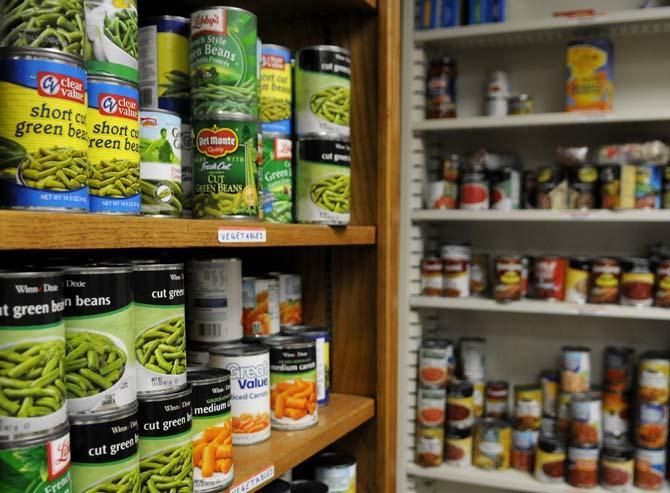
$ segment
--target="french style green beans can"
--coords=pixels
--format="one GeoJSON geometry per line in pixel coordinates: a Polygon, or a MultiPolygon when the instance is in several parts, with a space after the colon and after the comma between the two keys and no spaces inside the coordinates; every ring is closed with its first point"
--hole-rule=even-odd
{"type": "Polygon", "coordinates": [[[327,138],[323,136],[309,136],[298,140],[298,153],[296,171],[296,201],[297,221],[301,223],[311,223],[337,225],[345,225],[349,223],[350,217],[350,203],[351,187],[350,182],[351,160],[351,151],[348,139],[340,138],[327,138]]]}
{"type": "Polygon", "coordinates": [[[183,195],[182,189],[181,160],[181,119],[178,114],[166,110],[142,108],[140,112],[140,167],[141,211],[143,215],[164,216],[181,216],[183,195]]]}
{"type": "Polygon", "coordinates": [[[4,493],[73,493],[70,468],[70,440],[68,421],[40,435],[18,440],[0,441],[0,490],[4,493]]]}
{"type": "Polygon", "coordinates": [[[262,165],[259,169],[259,187],[261,191],[261,203],[264,219],[269,222],[282,223],[291,223],[293,218],[292,213],[292,142],[289,136],[284,136],[272,134],[262,134],[262,165]]]}
{"type": "Polygon", "coordinates": [[[266,133],[274,133],[292,135],[292,76],[291,53],[288,48],[273,44],[262,44],[259,92],[260,96],[260,110],[261,132],[266,133]]]}
{"type": "Polygon", "coordinates": [[[139,492],[138,404],[135,402],[125,408],[96,415],[81,415],[71,418],[70,423],[72,474],[73,493],[128,493],[139,492]]]}
{"type": "Polygon", "coordinates": [[[257,22],[256,15],[243,9],[232,7],[212,7],[194,11],[191,15],[190,66],[191,86],[191,107],[193,116],[222,112],[239,112],[258,118],[257,22]]]}
{"type": "Polygon", "coordinates": [[[336,46],[320,45],[301,49],[296,54],[296,116],[297,134],[301,136],[314,133],[350,137],[350,96],[351,84],[350,80],[351,66],[351,60],[349,50],[336,46]]]}
{"type": "Polygon", "coordinates": [[[137,360],[137,394],[171,391],[183,387],[186,383],[186,333],[184,291],[184,264],[135,264],[133,276],[133,288],[135,307],[136,332],[134,346],[134,350],[137,360]]]}
{"type": "Polygon", "coordinates": [[[193,180],[193,138],[191,124],[182,121],[181,132],[181,161],[182,183],[182,217],[192,217],[194,187],[193,180]]]}
{"type": "Polygon", "coordinates": [[[65,323],[66,327],[65,378],[70,416],[85,413],[101,413],[127,406],[136,400],[136,377],[134,344],[135,334],[135,319],[132,292],[132,270],[130,266],[117,265],[113,267],[78,267],[65,270],[65,323]]]}
{"type": "Polygon", "coordinates": [[[45,271],[41,272],[0,272],[0,441],[54,429],[67,421],[65,371],[63,359],[65,352],[65,327],[63,321],[64,302],[63,295],[63,277],[61,271],[45,271]]]}
{"type": "Polygon", "coordinates": [[[86,54],[88,74],[101,74],[114,76],[137,83],[138,79],[138,16],[136,0],[84,0],[86,23],[86,32],[89,44],[86,54]]]}
{"type": "Polygon", "coordinates": [[[87,79],[83,63],[76,58],[65,54],[42,49],[2,48],[0,52],[0,169],[0,208],[75,211],[87,211],[89,206],[86,110],[87,79]]]}
{"type": "Polygon", "coordinates": [[[184,493],[193,491],[192,431],[192,419],[191,389],[190,386],[180,391],[155,395],[138,396],[139,415],[140,492],[154,493],[175,491],[184,493]]]}
{"type": "Polygon", "coordinates": [[[192,122],[194,139],[193,152],[194,194],[193,217],[198,218],[237,218],[251,220],[258,217],[257,164],[259,158],[258,147],[258,122],[251,117],[243,114],[196,116],[192,122]]]}

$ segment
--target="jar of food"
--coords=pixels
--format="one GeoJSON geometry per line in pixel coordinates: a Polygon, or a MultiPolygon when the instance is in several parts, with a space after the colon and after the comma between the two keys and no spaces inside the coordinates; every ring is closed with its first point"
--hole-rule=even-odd
{"type": "Polygon", "coordinates": [[[604,363],[604,386],[606,390],[625,392],[631,389],[633,376],[634,354],[634,349],[629,347],[621,347],[609,346],[605,348],[604,363]]]}
{"type": "Polygon", "coordinates": [[[587,447],[570,446],[568,450],[567,469],[567,480],[568,484],[576,488],[592,488],[598,485],[599,450],[596,446],[591,448],[587,447]]]}
{"type": "Polygon", "coordinates": [[[447,383],[453,375],[455,362],[453,344],[451,340],[445,339],[424,339],[419,349],[419,384],[426,387],[437,387],[446,388],[447,383]]]}
{"type": "Polygon", "coordinates": [[[472,257],[470,244],[448,244],[441,247],[441,254],[444,272],[444,295],[448,297],[466,297],[470,295],[470,265],[472,257]]]}
{"type": "Polygon", "coordinates": [[[442,388],[419,388],[417,394],[417,418],[419,426],[426,427],[438,426],[443,427],[445,423],[445,413],[447,397],[446,389],[442,388]]]}
{"type": "Polygon", "coordinates": [[[485,413],[486,417],[501,419],[505,419],[507,416],[507,412],[509,393],[509,383],[505,381],[494,381],[486,383],[485,398],[485,413]]]}
{"type": "Polygon", "coordinates": [[[442,296],[444,292],[444,284],[442,260],[437,257],[428,257],[421,260],[421,274],[420,278],[421,294],[425,296],[442,296]]]}
{"type": "Polygon", "coordinates": [[[571,209],[595,209],[597,200],[598,171],[596,167],[590,164],[579,164],[568,168],[568,207],[571,209]]]}
{"type": "Polygon", "coordinates": [[[586,393],[578,394],[574,394],[571,399],[570,409],[571,425],[570,437],[572,444],[578,447],[598,447],[602,439],[602,393],[592,391],[586,393]]]}
{"type": "Polygon", "coordinates": [[[623,305],[634,306],[652,306],[654,299],[653,291],[654,287],[654,275],[650,269],[649,260],[644,258],[628,258],[621,261],[620,303],[623,305]]]}
{"type": "Polygon", "coordinates": [[[564,346],[562,349],[561,390],[562,392],[577,393],[583,393],[590,391],[591,379],[591,352],[590,348],[581,346],[564,346]]]}
{"type": "Polygon", "coordinates": [[[447,407],[447,418],[449,426],[453,428],[469,428],[475,423],[475,416],[473,394],[474,391],[472,383],[466,380],[453,380],[448,384],[447,407]]]}
{"type": "Polygon", "coordinates": [[[635,429],[635,439],[638,446],[645,448],[654,449],[665,448],[667,443],[668,427],[668,405],[660,403],[640,402],[638,409],[639,410],[635,429]]]}
{"type": "Polygon", "coordinates": [[[589,303],[617,303],[619,294],[619,281],[621,270],[619,259],[604,257],[594,258],[592,265],[589,295],[589,303]]]}
{"type": "Polygon", "coordinates": [[[534,270],[534,293],[536,298],[549,301],[561,301],[564,299],[565,279],[565,261],[562,257],[546,255],[537,257],[534,270]]]}
{"type": "Polygon", "coordinates": [[[487,294],[489,287],[489,257],[485,254],[473,254],[470,267],[470,294],[473,296],[484,296],[487,294]]]}
{"type": "Polygon", "coordinates": [[[591,269],[591,260],[587,257],[574,257],[569,260],[566,276],[565,291],[565,301],[581,304],[587,303],[589,288],[589,281],[591,269]]]}
{"type": "Polygon", "coordinates": [[[605,443],[610,443],[619,442],[627,439],[629,431],[629,425],[631,417],[629,412],[631,399],[629,394],[618,391],[611,391],[607,390],[603,392],[602,416],[603,426],[603,432],[605,443]]]}
{"type": "Polygon", "coordinates": [[[545,483],[562,483],[564,479],[564,471],[566,456],[565,442],[560,435],[543,435],[539,438],[536,451],[534,473],[535,478],[539,481],[545,483]]]}
{"type": "Polygon", "coordinates": [[[514,429],[512,432],[512,443],[511,464],[512,468],[526,472],[532,472],[534,463],[535,450],[539,435],[539,431],[533,430],[522,430],[514,429]]]}
{"type": "Polygon", "coordinates": [[[606,446],[602,452],[601,467],[601,484],[605,490],[616,492],[627,492],[631,491],[633,487],[634,471],[634,450],[632,446],[628,444],[622,444],[618,446],[606,446]]]}
{"type": "Polygon", "coordinates": [[[635,453],[635,478],[634,483],[636,487],[647,490],[659,490],[662,488],[666,471],[666,449],[646,449],[638,446],[635,453]]]}
{"type": "Polygon", "coordinates": [[[514,388],[515,410],[515,428],[522,430],[540,430],[542,410],[542,391],[540,386],[535,384],[529,384],[527,385],[516,385],[514,388]]]}
{"type": "Polygon", "coordinates": [[[543,370],[540,375],[540,383],[542,391],[542,416],[555,418],[557,416],[559,388],[559,376],[557,372],[552,370],[543,370]]]}
{"type": "MultiPolygon", "coordinates": [[[[655,301],[655,305],[661,307],[670,307],[670,259],[662,259],[657,264],[655,272],[655,282],[656,288],[655,301]]],[[[670,208],[670,204],[669,203],[667,208],[670,208]]]]}
{"type": "Polygon", "coordinates": [[[547,166],[540,169],[537,174],[536,193],[536,207],[539,209],[550,209],[555,210],[567,208],[567,181],[561,168],[557,166],[547,166]]]}
{"type": "Polygon", "coordinates": [[[533,114],[533,100],[531,96],[524,93],[523,93],[513,96],[509,100],[509,115],[518,115],[533,114]]]}
{"type": "Polygon", "coordinates": [[[416,455],[415,460],[418,465],[425,467],[434,467],[443,464],[444,448],[444,427],[424,427],[418,426],[416,440],[416,455]]]}
{"type": "Polygon", "coordinates": [[[508,422],[491,418],[482,418],[476,424],[474,430],[473,457],[473,465],[480,468],[488,470],[504,470],[509,469],[510,463],[511,441],[511,428],[508,422]]]}
{"type": "Polygon", "coordinates": [[[640,401],[645,402],[662,403],[664,404],[668,402],[668,395],[670,383],[670,353],[657,351],[649,351],[641,354],[638,366],[638,391],[640,401]]]}
{"type": "Polygon", "coordinates": [[[446,463],[451,466],[462,467],[470,467],[472,463],[472,449],[473,445],[472,428],[458,428],[448,427],[446,433],[446,463]]]}
{"type": "Polygon", "coordinates": [[[426,84],[426,118],[430,119],[437,118],[456,118],[457,78],[457,66],[456,61],[451,58],[444,57],[430,62],[426,84]]]}
{"type": "Polygon", "coordinates": [[[521,277],[522,271],[522,257],[518,255],[504,255],[496,257],[495,262],[495,271],[494,300],[501,302],[506,302],[520,300],[521,296],[522,281],[521,277]]]}

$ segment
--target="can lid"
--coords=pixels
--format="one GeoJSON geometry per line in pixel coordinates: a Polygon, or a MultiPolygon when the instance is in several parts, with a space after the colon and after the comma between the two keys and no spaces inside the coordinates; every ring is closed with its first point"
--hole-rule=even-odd
{"type": "Polygon", "coordinates": [[[27,448],[44,444],[52,440],[65,436],[69,431],[70,428],[68,420],[56,426],[43,431],[28,433],[30,434],[19,434],[9,437],[12,439],[6,440],[4,439],[0,440],[0,450],[27,448]]]}
{"type": "Polygon", "coordinates": [[[88,413],[84,414],[69,414],[69,420],[72,425],[84,425],[92,423],[100,423],[112,421],[125,418],[136,413],[138,409],[138,405],[137,400],[121,408],[118,408],[105,410],[101,412],[88,413]]]}
{"type": "Polygon", "coordinates": [[[479,418],[476,422],[476,427],[493,428],[510,428],[511,426],[508,421],[490,417],[485,417],[483,418],[479,418]]]}
{"type": "Polygon", "coordinates": [[[652,360],[657,359],[666,360],[670,360],[670,352],[654,350],[644,352],[640,357],[640,360],[652,360]]]}
{"type": "Polygon", "coordinates": [[[108,274],[115,274],[132,273],[133,267],[129,264],[118,264],[116,265],[106,265],[88,266],[72,267],[64,270],[64,275],[89,274],[87,275],[108,274]]]}
{"type": "Polygon", "coordinates": [[[0,58],[20,58],[28,56],[42,58],[51,61],[62,61],[84,68],[85,66],[84,60],[81,57],[64,52],[60,50],[50,48],[14,47],[0,47],[0,58]]]}
{"type": "Polygon", "coordinates": [[[607,346],[605,349],[605,354],[612,353],[610,354],[625,355],[630,355],[634,354],[635,350],[634,348],[625,346],[607,346]]]}
{"type": "Polygon", "coordinates": [[[199,259],[192,259],[187,262],[187,265],[192,266],[198,266],[198,264],[205,264],[203,265],[212,264],[225,264],[233,262],[241,262],[241,258],[203,258],[199,259]]]}
{"type": "Polygon", "coordinates": [[[467,380],[456,380],[454,379],[449,382],[447,386],[448,388],[448,395],[452,397],[452,394],[460,394],[466,397],[473,395],[474,391],[474,387],[473,383],[467,380]]]}
{"type": "Polygon", "coordinates": [[[541,384],[530,383],[528,384],[518,384],[514,386],[514,391],[515,393],[519,392],[534,391],[541,391],[541,384]]]}
{"type": "Polygon", "coordinates": [[[257,17],[254,13],[247,10],[239,7],[225,6],[213,6],[211,7],[206,7],[192,11],[191,17],[197,13],[205,11],[214,10],[237,11],[245,13],[255,18],[257,17]]]}
{"type": "Polygon", "coordinates": [[[57,278],[62,277],[64,273],[64,269],[52,268],[37,269],[28,271],[10,270],[0,270],[0,279],[19,279],[42,278],[57,278]]]}
{"type": "Polygon", "coordinates": [[[211,384],[225,382],[230,380],[230,372],[226,369],[207,367],[187,367],[187,381],[194,387],[211,384]]]}
{"type": "Polygon", "coordinates": [[[540,375],[541,379],[545,379],[558,382],[557,381],[559,380],[559,375],[557,371],[549,369],[546,369],[541,371],[540,375]]]}
{"type": "Polygon", "coordinates": [[[267,485],[258,490],[258,493],[290,493],[290,484],[284,480],[278,479],[273,481],[267,485]]]}
{"type": "Polygon", "coordinates": [[[261,344],[239,344],[235,345],[226,345],[210,348],[210,354],[229,356],[233,356],[256,355],[269,353],[269,347],[261,344]]]}
{"type": "Polygon", "coordinates": [[[450,426],[447,426],[446,431],[446,439],[464,439],[470,437],[472,434],[472,428],[458,428],[450,426]]]}
{"type": "Polygon", "coordinates": [[[168,390],[148,393],[138,393],[137,398],[139,402],[148,402],[161,401],[169,399],[176,399],[190,396],[192,392],[192,388],[190,383],[186,383],[177,390],[172,389],[168,390]]]}
{"type": "Polygon", "coordinates": [[[306,348],[315,346],[315,341],[306,337],[289,335],[274,335],[268,338],[264,338],[260,341],[260,344],[269,346],[273,348],[306,348]]]}
{"type": "Polygon", "coordinates": [[[356,464],[356,460],[352,455],[338,451],[328,451],[317,454],[314,460],[314,467],[348,467],[356,464]]]}
{"type": "Polygon", "coordinates": [[[155,263],[151,262],[146,264],[142,263],[134,263],[132,266],[134,271],[161,271],[180,270],[184,269],[184,263],[155,263]]]}
{"type": "Polygon", "coordinates": [[[209,113],[192,115],[192,122],[195,123],[196,121],[217,120],[232,120],[236,121],[257,122],[258,120],[252,115],[236,112],[213,112],[209,113]]]}
{"type": "Polygon", "coordinates": [[[540,449],[546,452],[564,452],[566,443],[565,442],[565,437],[558,435],[554,435],[544,434],[539,437],[538,441],[538,445],[540,449]]]}
{"type": "Polygon", "coordinates": [[[314,325],[292,325],[288,326],[284,325],[281,328],[281,333],[284,335],[294,336],[299,335],[305,335],[306,337],[310,337],[329,336],[329,331],[327,327],[318,326],[314,325]]]}
{"type": "Polygon", "coordinates": [[[145,19],[141,22],[140,27],[144,27],[154,25],[159,21],[163,20],[176,21],[181,21],[190,24],[190,19],[185,17],[172,15],[160,15],[158,16],[151,16],[145,19]]]}

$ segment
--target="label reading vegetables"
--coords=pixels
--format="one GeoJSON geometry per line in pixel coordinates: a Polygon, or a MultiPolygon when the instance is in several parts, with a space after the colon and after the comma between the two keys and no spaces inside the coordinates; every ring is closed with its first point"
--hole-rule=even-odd
{"type": "Polygon", "coordinates": [[[289,138],[271,137],[263,137],[262,142],[263,165],[260,169],[260,185],[262,196],[262,203],[264,218],[267,222],[292,223],[292,142],[289,138]]]}

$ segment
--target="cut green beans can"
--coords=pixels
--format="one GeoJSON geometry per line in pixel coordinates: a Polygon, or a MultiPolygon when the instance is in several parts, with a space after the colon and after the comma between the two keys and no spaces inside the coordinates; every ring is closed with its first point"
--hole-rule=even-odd
{"type": "Polygon", "coordinates": [[[63,277],[60,271],[38,272],[0,272],[0,439],[12,439],[53,429],[67,421],[65,373],[63,359],[65,352],[65,327],[63,321],[64,302],[63,295],[63,277]]]}
{"type": "Polygon", "coordinates": [[[142,108],[140,112],[140,167],[141,211],[143,215],[164,216],[181,216],[183,207],[182,202],[183,198],[181,168],[181,119],[178,114],[166,110],[142,108]]]}
{"type": "Polygon", "coordinates": [[[139,492],[138,409],[137,401],[125,408],[96,415],[81,415],[71,418],[70,422],[72,473],[73,493],[128,493],[139,492]]]}
{"type": "Polygon", "coordinates": [[[266,221],[278,223],[291,223],[293,219],[292,210],[292,142],[289,136],[281,136],[270,134],[262,134],[262,165],[259,174],[259,187],[261,191],[263,216],[266,221]]]}
{"type": "Polygon", "coordinates": [[[193,181],[193,140],[192,129],[190,123],[182,122],[181,131],[181,162],[182,184],[182,217],[192,217],[194,186],[193,181]]]}
{"type": "Polygon", "coordinates": [[[186,383],[186,334],[184,288],[184,264],[135,264],[133,276],[133,287],[135,306],[136,331],[134,349],[137,360],[137,393],[141,394],[170,391],[183,387],[186,383]]]}
{"type": "Polygon", "coordinates": [[[329,139],[322,136],[300,138],[298,142],[298,154],[296,172],[296,199],[297,221],[301,223],[311,223],[337,225],[345,225],[349,223],[350,217],[351,186],[350,182],[351,160],[351,151],[348,139],[341,138],[329,139]]]}
{"type": "Polygon", "coordinates": [[[257,218],[258,212],[257,169],[259,156],[258,149],[258,122],[251,117],[241,114],[198,116],[193,121],[194,146],[193,150],[194,196],[193,214],[195,218],[237,218],[249,220],[257,218]]]}
{"type": "Polygon", "coordinates": [[[70,268],[65,271],[65,320],[66,330],[65,379],[68,396],[68,410],[71,415],[86,413],[98,413],[125,407],[136,400],[136,377],[134,343],[135,329],[134,307],[131,286],[132,270],[130,266],[119,265],[114,267],[86,267],[70,268]]]}

